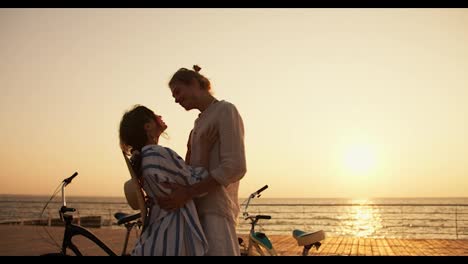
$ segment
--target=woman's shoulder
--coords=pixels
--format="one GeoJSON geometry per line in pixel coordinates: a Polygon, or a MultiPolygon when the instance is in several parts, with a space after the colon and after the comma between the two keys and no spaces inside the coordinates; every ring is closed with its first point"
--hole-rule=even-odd
{"type": "Polygon", "coordinates": [[[163,146],[159,145],[148,145],[143,148],[142,149],[142,155],[145,156],[145,154],[147,155],[151,153],[158,153],[162,155],[163,156],[171,155],[172,156],[179,159],[182,159],[175,151],[168,147],[163,146]]]}
{"type": "Polygon", "coordinates": [[[161,145],[157,145],[153,144],[155,145],[147,145],[142,148],[141,153],[144,157],[145,154],[152,153],[157,152],[155,153],[160,153],[164,151],[164,147],[160,146],[161,145]]]}
{"type": "Polygon", "coordinates": [[[172,157],[178,159],[183,160],[177,152],[172,149],[168,147],[163,147],[163,149],[166,149],[164,150],[168,152],[166,153],[170,153],[172,157]]]}

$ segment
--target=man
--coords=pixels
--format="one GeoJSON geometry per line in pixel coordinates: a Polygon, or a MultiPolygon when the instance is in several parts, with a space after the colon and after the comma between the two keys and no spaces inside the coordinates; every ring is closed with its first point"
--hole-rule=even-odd
{"type": "Polygon", "coordinates": [[[169,86],[176,103],[178,103],[187,110],[197,109],[201,112],[196,120],[189,137],[186,163],[193,166],[200,166],[202,146],[208,142],[207,138],[217,137],[210,153],[210,165],[208,169],[210,175],[199,183],[189,186],[170,184],[165,185],[173,191],[170,196],[157,202],[162,208],[168,210],[176,210],[184,205],[186,201],[193,198],[197,208],[201,223],[207,237],[209,249],[207,255],[240,255],[236,229],[237,218],[239,213],[238,194],[239,182],[246,173],[246,163],[244,143],[244,128],[242,118],[234,105],[224,100],[219,101],[210,94],[211,86],[209,80],[199,73],[200,67],[195,65],[193,70],[182,68],[175,73],[169,82],[169,86]]]}

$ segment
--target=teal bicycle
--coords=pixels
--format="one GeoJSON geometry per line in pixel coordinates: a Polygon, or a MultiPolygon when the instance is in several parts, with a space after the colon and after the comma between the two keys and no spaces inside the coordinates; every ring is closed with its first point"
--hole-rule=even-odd
{"type": "MultiPolygon", "coordinates": [[[[271,241],[265,233],[256,231],[255,228],[260,220],[267,220],[271,219],[271,215],[250,215],[247,209],[252,199],[260,197],[261,192],[268,188],[267,184],[255,192],[250,195],[246,202],[241,204],[245,204],[243,215],[244,219],[250,221],[250,230],[247,245],[242,238],[238,238],[242,256],[277,256],[278,254],[271,241]]],[[[302,256],[307,256],[311,248],[314,247],[318,250],[321,245],[321,241],[325,239],[325,234],[323,230],[312,232],[307,232],[297,229],[292,231],[292,235],[297,242],[299,246],[303,246],[302,256]]]]}

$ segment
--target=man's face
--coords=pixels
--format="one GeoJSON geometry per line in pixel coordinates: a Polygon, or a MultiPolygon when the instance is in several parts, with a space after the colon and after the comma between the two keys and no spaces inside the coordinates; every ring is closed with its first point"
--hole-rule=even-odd
{"type": "Polygon", "coordinates": [[[180,104],[184,109],[189,110],[196,108],[196,101],[197,97],[196,93],[196,89],[197,88],[192,85],[187,85],[181,82],[176,82],[170,86],[173,98],[174,98],[176,103],[180,104]]]}

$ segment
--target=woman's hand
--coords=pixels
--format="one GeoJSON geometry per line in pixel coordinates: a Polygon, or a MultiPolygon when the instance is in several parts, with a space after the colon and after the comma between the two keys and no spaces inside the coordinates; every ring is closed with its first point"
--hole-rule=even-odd
{"type": "Polygon", "coordinates": [[[182,185],[175,183],[164,182],[160,184],[164,187],[171,190],[171,192],[168,196],[159,198],[158,197],[157,201],[160,207],[161,208],[167,211],[174,211],[184,206],[189,200],[193,198],[191,194],[190,187],[188,186],[182,185]]]}

